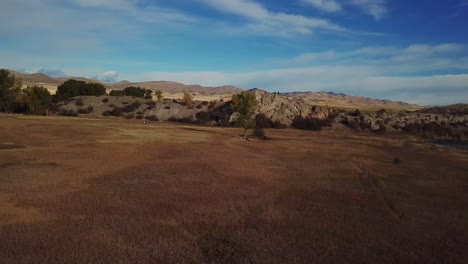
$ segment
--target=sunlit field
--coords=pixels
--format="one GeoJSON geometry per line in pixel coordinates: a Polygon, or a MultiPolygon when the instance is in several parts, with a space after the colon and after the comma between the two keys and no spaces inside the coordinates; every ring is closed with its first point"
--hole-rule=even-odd
{"type": "Polygon", "coordinates": [[[113,119],[17,116],[1,115],[0,120],[0,263],[466,263],[468,256],[468,152],[431,145],[415,138],[325,131],[267,130],[269,140],[241,140],[241,129],[207,127],[113,119]]]}

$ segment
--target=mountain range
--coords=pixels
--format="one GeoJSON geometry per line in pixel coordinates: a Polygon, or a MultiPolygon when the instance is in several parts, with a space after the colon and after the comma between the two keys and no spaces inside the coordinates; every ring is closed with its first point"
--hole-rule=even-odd
{"type": "MultiPolygon", "coordinates": [[[[136,86],[155,91],[160,90],[167,94],[174,94],[187,92],[207,96],[224,96],[239,93],[244,90],[235,86],[229,85],[213,87],[209,87],[198,85],[188,85],[176,82],[166,81],[154,81],[138,82],[122,81],[115,83],[109,83],[82,77],[58,77],[54,78],[42,73],[38,73],[28,74],[10,70],[17,78],[22,80],[24,85],[44,85],[53,92],[55,92],[56,87],[67,80],[72,79],[90,82],[102,83],[108,90],[120,90],[130,86],[136,86]]],[[[383,99],[377,99],[359,96],[354,96],[341,93],[325,92],[289,92],[280,94],[291,99],[302,100],[308,104],[346,109],[353,109],[357,108],[365,110],[394,109],[418,110],[424,107],[415,104],[411,104],[403,102],[383,99]]]]}

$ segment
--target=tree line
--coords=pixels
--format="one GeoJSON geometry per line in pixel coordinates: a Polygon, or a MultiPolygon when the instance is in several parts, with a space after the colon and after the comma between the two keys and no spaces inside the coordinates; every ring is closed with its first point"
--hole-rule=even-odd
{"type": "MultiPolygon", "coordinates": [[[[23,83],[7,70],[0,68],[0,112],[4,112],[25,113],[39,115],[45,115],[54,104],[77,96],[96,96],[107,95],[105,86],[99,83],[87,83],[84,81],[69,79],[57,87],[56,95],[52,95],[45,87],[36,85],[30,86],[23,88],[23,83]]],[[[145,89],[138,87],[131,86],[120,90],[113,90],[108,94],[111,96],[132,96],[140,98],[149,99],[153,99],[153,90],[145,89]]],[[[163,96],[161,91],[156,91],[154,94],[159,101],[163,96]]]]}

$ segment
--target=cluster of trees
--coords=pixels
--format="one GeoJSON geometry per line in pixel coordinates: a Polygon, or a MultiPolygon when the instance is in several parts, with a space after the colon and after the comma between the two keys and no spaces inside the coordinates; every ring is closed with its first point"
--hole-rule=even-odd
{"type": "Polygon", "coordinates": [[[29,86],[23,89],[22,88],[22,82],[7,70],[0,69],[0,112],[6,112],[27,113],[41,115],[46,114],[50,107],[52,102],[52,96],[48,90],[41,86],[29,86]]]}
{"type": "MultiPolygon", "coordinates": [[[[149,89],[139,88],[141,87],[128,86],[130,87],[127,87],[122,90],[113,90],[108,94],[111,96],[130,96],[147,99],[152,99],[153,95],[153,91],[149,89]]],[[[162,92],[158,90],[154,93],[156,97],[160,100],[162,99],[162,92]]]]}
{"type": "Polygon", "coordinates": [[[97,83],[87,83],[84,81],[80,81],[71,79],[66,81],[62,84],[57,87],[56,96],[58,100],[64,100],[72,97],[79,96],[100,96],[106,94],[106,89],[103,84],[97,83]]]}

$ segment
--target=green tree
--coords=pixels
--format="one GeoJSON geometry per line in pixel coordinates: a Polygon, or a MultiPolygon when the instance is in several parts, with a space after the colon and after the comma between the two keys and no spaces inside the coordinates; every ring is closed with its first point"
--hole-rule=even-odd
{"type": "Polygon", "coordinates": [[[21,101],[25,108],[27,112],[33,114],[38,115],[42,115],[46,114],[50,107],[52,101],[52,97],[49,91],[45,88],[41,86],[35,86],[29,86],[22,90],[21,101]]]}
{"type": "Polygon", "coordinates": [[[154,92],[155,96],[156,96],[158,101],[161,101],[162,97],[163,99],[163,95],[162,91],[158,90],[154,92]]]}
{"type": "Polygon", "coordinates": [[[106,89],[103,84],[97,83],[88,83],[81,81],[70,79],[65,82],[57,87],[56,97],[60,100],[64,100],[72,97],[81,96],[96,96],[105,95],[106,89]]]}
{"type": "Polygon", "coordinates": [[[255,127],[255,118],[253,117],[256,109],[257,103],[254,92],[244,91],[240,94],[233,95],[232,100],[232,106],[234,111],[237,112],[237,117],[235,121],[235,124],[243,128],[244,128],[244,132],[243,137],[247,140],[247,129],[255,127]]]}
{"type": "Polygon", "coordinates": [[[20,95],[22,83],[12,74],[8,70],[0,69],[0,112],[6,112],[13,111],[17,102],[18,96],[20,95]]]}
{"type": "Polygon", "coordinates": [[[144,100],[145,99],[152,99],[153,97],[153,91],[149,89],[148,88],[145,92],[144,100]]]}
{"type": "Polygon", "coordinates": [[[111,90],[109,94],[111,96],[125,96],[125,94],[123,90],[111,90]]]}

